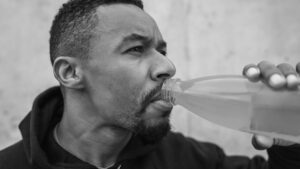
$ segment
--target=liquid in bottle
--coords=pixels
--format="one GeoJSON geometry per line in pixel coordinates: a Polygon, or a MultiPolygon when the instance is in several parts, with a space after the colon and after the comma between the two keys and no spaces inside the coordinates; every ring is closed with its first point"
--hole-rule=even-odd
{"type": "Polygon", "coordinates": [[[196,114],[210,121],[223,126],[242,131],[259,134],[271,137],[278,138],[300,143],[300,91],[274,91],[260,82],[254,83],[249,81],[242,76],[232,75],[224,75],[222,76],[213,76],[200,78],[187,81],[176,80],[172,79],[166,82],[163,87],[165,90],[164,97],[175,105],[179,105],[196,114]]]}

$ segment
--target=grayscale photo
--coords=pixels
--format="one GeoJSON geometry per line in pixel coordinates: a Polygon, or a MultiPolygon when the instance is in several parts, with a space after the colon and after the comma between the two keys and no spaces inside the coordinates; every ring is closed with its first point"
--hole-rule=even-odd
{"type": "Polygon", "coordinates": [[[0,0],[0,163],[0,169],[300,169],[300,1],[294,0],[108,0],[0,0]]]}

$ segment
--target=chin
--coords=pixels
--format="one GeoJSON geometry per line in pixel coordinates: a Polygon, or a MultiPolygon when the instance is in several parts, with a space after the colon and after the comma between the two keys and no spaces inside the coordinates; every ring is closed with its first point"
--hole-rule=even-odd
{"type": "Polygon", "coordinates": [[[159,142],[163,137],[167,135],[171,128],[170,124],[169,119],[168,117],[159,117],[161,118],[149,119],[143,121],[137,126],[136,131],[135,129],[137,135],[139,135],[145,144],[153,144],[159,142]]]}

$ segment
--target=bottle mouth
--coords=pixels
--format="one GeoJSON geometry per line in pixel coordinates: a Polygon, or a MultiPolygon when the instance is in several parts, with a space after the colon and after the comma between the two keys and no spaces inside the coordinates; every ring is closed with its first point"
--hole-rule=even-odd
{"type": "Polygon", "coordinates": [[[173,105],[175,105],[175,98],[173,92],[169,90],[163,89],[162,88],[161,95],[161,99],[173,105]]]}
{"type": "Polygon", "coordinates": [[[173,104],[171,105],[175,105],[175,102],[176,100],[174,96],[174,87],[176,83],[179,80],[175,79],[170,79],[166,80],[163,84],[161,92],[161,96],[162,100],[166,101],[167,102],[173,104]]]}

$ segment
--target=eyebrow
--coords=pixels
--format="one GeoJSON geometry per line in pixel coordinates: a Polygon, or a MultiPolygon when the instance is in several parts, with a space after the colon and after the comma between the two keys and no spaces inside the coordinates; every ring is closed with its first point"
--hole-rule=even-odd
{"type": "MultiPolygon", "coordinates": [[[[119,49],[125,44],[128,42],[140,41],[144,44],[151,44],[151,43],[153,40],[146,36],[140,35],[134,33],[124,37],[119,44],[117,48],[118,49],[119,49]]],[[[157,44],[157,48],[162,49],[160,48],[165,48],[167,47],[167,43],[163,40],[159,40],[157,44]]]]}

